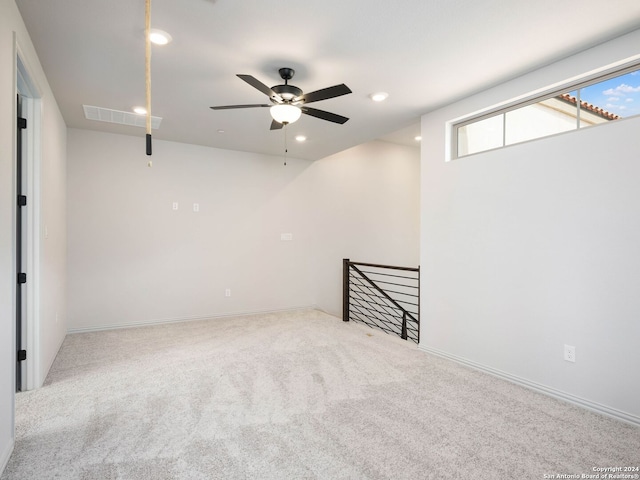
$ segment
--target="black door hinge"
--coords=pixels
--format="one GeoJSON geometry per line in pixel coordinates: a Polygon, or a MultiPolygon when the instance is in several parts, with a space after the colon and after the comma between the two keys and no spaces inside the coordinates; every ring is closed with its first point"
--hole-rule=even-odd
{"type": "Polygon", "coordinates": [[[23,361],[27,359],[27,354],[26,350],[19,350],[17,353],[17,360],[19,361],[23,361]]]}
{"type": "Polygon", "coordinates": [[[27,274],[25,273],[18,273],[18,277],[17,280],[18,284],[25,284],[27,281],[27,274]]]}
{"type": "Polygon", "coordinates": [[[27,119],[25,118],[18,117],[18,128],[21,129],[26,129],[27,127],[27,119]]]}
{"type": "Polygon", "coordinates": [[[18,195],[18,206],[26,206],[27,204],[27,196],[25,195],[18,195]]]}

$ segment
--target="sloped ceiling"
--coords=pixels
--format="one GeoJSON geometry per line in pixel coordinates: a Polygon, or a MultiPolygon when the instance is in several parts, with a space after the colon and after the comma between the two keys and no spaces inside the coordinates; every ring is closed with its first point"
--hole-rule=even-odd
{"type": "MultiPolygon", "coordinates": [[[[305,116],[286,128],[289,156],[315,160],[376,138],[414,146],[420,116],[432,109],[624,33],[640,26],[640,2],[636,0],[404,0],[389,3],[377,0],[269,1],[247,0],[152,0],[151,25],[169,32],[174,39],[167,47],[152,46],[152,114],[164,118],[154,138],[228,149],[281,155],[284,147],[284,131],[269,131],[271,119],[267,108],[213,111],[208,106],[265,102],[267,98],[234,75],[251,74],[269,86],[281,83],[277,70],[289,66],[297,71],[292,83],[306,92],[345,82],[354,92],[349,95],[316,103],[312,106],[351,118],[344,126],[305,116]],[[374,103],[367,97],[378,90],[390,93],[386,102],[374,103]],[[299,144],[291,139],[303,133],[308,141],[299,144]]],[[[144,0],[16,0],[68,127],[138,135],[143,145],[144,129],[85,120],[82,104],[126,111],[145,102],[144,61],[144,0]]]]}

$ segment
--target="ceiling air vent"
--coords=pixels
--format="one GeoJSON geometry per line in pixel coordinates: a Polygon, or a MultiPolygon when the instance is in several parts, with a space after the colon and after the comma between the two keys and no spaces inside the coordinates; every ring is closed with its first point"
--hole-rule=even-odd
{"type": "MultiPolygon", "coordinates": [[[[84,112],[87,119],[125,125],[146,128],[146,115],[141,115],[130,112],[122,111],[87,105],[83,105],[84,112]]],[[[158,129],[162,120],[162,117],[151,116],[151,121],[152,129],[158,129]]]]}

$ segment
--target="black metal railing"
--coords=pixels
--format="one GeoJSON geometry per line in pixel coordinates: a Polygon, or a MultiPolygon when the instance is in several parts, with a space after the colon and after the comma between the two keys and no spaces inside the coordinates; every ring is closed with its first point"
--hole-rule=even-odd
{"type": "Polygon", "coordinates": [[[420,308],[420,268],[392,266],[357,262],[352,262],[348,259],[343,259],[343,321],[353,320],[418,343],[420,336],[419,326],[420,308]]]}

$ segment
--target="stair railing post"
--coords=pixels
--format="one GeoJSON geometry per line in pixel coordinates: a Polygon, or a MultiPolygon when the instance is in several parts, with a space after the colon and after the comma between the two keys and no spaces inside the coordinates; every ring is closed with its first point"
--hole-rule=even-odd
{"type": "Polygon", "coordinates": [[[408,336],[407,335],[407,312],[405,311],[403,311],[403,318],[402,325],[401,338],[405,340],[407,340],[408,336]]]}
{"type": "Polygon", "coordinates": [[[417,308],[418,314],[418,324],[417,341],[419,344],[420,340],[420,333],[421,329],[420,320],[420,313],[421,313],[420,309],[421,301],[420,280],[420,266],[418,266],[418,304],[417,308]]]}
{"type": "Polygon", "coordinates": [[[349,259],[343,259],[343,321],[348,322],[349,320],[350,309],[349,300],[349,264],[349,259]]]}

